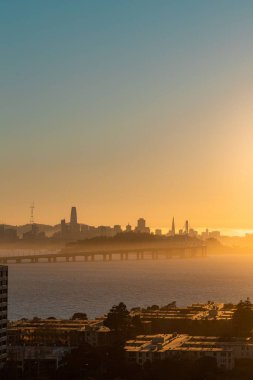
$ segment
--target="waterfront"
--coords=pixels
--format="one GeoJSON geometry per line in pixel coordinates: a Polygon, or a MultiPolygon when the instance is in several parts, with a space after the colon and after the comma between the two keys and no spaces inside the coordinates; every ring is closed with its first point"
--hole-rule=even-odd
{"type": "Polygon", "coordinates": [[[18,265],[14,264],[9,266],[9,319],[15,319],[34,316],[47,317],[52,316],[66,318],[78,311],[86,312],[91,317],[102,315],[115,303],[123,301],[130,307],[157,304],[163,305],[175,300],[180,305],[186,305],[195,302],[203,302],[209,300],[235,302],[248,296],[253,300],[253,255],[224,255],[222,256],[210,256],[206,258],[161,260],[156,261],[102,262],[89,263],[85,262],[48,264],[44,263],[39,265],[27,264],[18,265]]]}

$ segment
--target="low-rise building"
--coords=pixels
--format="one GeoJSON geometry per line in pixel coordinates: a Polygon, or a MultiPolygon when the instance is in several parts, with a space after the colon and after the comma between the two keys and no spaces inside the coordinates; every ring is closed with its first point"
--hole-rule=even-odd
{"type": "Polygon", "coordinates": [[[156,335],[141,335],[132,340],[126,341],[125,349],[126,359],[130,362],[135,362],[142,366],[146,361],[162,360],[168,358],[178,358],[182,359],[197,360],[206,357],[215,359],[218,367],[223,369],[230,370],[234,368],[236,358],[237,359],[253,359],[253,338],[227,338],[195,336],[172,334],[158,334],[156,335]]]}
{"type": "Polygon", "coordinates": [[[22,345],[33,346],[37,345],[44,346],[69,346],[76,347],[85,342],[97,346],[107,339],[109,334],[108,329],[103,327],[103,319],[93,320],[62,320],[50,318],[48,319],[43,319],[35,318],[32,320],[23,320],[11,322],[8,327],[8,341],[10,346],[17,346],[22,345]]]}
{"type": "Polygon", "coordinates": [[[90,326],[92,325],[88,325],[83,328],[85,342],[94,347],[98,347],[105,346],[109,345],[111,342],[111,331],[108,327],[100,325],[96,325],[90,326]]]}
{"type": "Polygon", "coordinates": [[[138,335],[135,339],[127,341],[125,345],[125,352],[127,361],[131,362],[135,362],[140,365],[142,365],[148,361],[152,362],[155,360],[162,360],[167,358],[169,350],[176,347],[180,347],[185,340],[189,339],[188,335],[166,334],[157,334],[155,335],[138,335]]]}
{"type": "Polygon", "coordinates": [[[40,376],[44,378],[43,376],[47,377],[55,373],[56,370],[61,366],[64,356],[68,353],[74,348],[70,347],[35,346],[8,346],[8,357],[11,362],[15,362],[17,368],[21,373],[26,372],[30,373],[32,377],[33,375],[37,378],[40,376]]]}
{"type": "Polygon", "coordinates": [[[155,308],[151,307],[137,311],[133,311],[132,315],[137,313],[142,321],[151,321],[151,329],[152,333],[172,333],[176,331],[179,333],[194,335],[231,335],[232,331],[232,320],[234,312],[236,309],[236,305],[230,305],[228,306],[222,303],[207,302],[202,304],[198,303],[185,307],[177,307],[172,304],[162,307],[157,307],[155,308]]]}

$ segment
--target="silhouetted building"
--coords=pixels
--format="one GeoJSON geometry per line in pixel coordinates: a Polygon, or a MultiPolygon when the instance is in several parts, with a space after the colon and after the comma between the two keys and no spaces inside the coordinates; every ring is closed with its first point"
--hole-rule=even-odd
{"type": "Polygon", "coordinates": [[[188,220],[186,220],[185,225],[185,234],[188,235],[189,233],[189,224],[188,220]]]}
{"type": "Polygon", "coordinates": [[[191,228],[189,231],[189,236],[194,238],[195,237],[199,236],[198,235],[198,232],[195,230],[191,228]]]}
{"type": "Polygon", "coordinates": [[[8,267],[6,266],[0,266],[0,368],[2,368],[6,360],[7,356],[7,316],[8,294],[8,267]]]}
{"type": "Polygon", "coordinates": [[[65,219],[62,219],[61,222],[61,236],[62,238],[66,238],[67,237],[68,227],[67,227],[65,219]]]}
{"type": "Polygon", "coordinates": [[[128,223],[125,230],[127,232],[131,232],[132,230],[132,228],[130,224],[128,223]]]}
{"type": "Polygon", "coordinates": [[[173,216],[172,224],[172,228],[171,233],[172,231],[172,236],[175,236],[175,223],[174,218],[173,216]]]}
{"type": "Polygon", "coordinates": [[[119,225],[114,225],[113,229],[115,234],[121,233],[122,231],[121,226],[119,225]]]}
{"type": "Polygon", "coordinates": [[[142,233],[150,233],[150,231],[149,227],[146,227],[146,222],[144,218],[139,218],[137,222],[137,225],[135,229],[135,232],[142,233]]]}
{"type": "Polygon", "coordinates": [[[73,239],[80,239],[80,225],[78,224],[77,217],[77,212],[76,207],[72,207],[71,211],[70,222],[69,229],[70,227],[70,238],[73,239]]]}
{"type": "Polygon", "coordinates": [[[70,220],[70,224],[73,225],[77,224],[77,212],[76,207],[72,207],[71,212],[70,220]]]}
{"type": "Polygon", "coordinates": [[[171,228],[171,229],[168,234],[168,236],[173,236],[174,237],[176,233],[175,228],[175,221],[173,216],[173,218],[171,228]]]}
{"type": "Polygon", "coordinates": [[[114,230],[109,226],[98,226],[96,230],[96,236],[101,236],[108,237],[113,236],[116,234],[112,231],[114,230]]]}
{"type": "Polygon", "coordinates": [[[219,240],[221,236],[220,231],[210,231],[209,234],[209,238],[211,238],[219,240]]]}

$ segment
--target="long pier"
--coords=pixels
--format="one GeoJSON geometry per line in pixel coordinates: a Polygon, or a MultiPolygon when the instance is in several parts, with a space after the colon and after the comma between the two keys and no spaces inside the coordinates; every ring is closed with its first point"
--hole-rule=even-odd
{"type": "Polygon", "coordinates": [[[118,260],[125,261],[132,259],[137,260],[151,259],[149,260],[170,259],[174,257],[182,258],[199,257],[206,257],[206,246],[201,244],[199,245],[184,245],[175,245],[166,247],[138,248],[131,247],[122,249],[109,248],[101,249],[83,250],[71,251],[67,249],[57,252],[43,252],[39,251],[38,253],[34,252],[27,254],[13,254],[6,256],[0,256],[0,264],[42,263],[43,262],[54,263],[58,262],[93,261],[114,261],[118,260]]]}

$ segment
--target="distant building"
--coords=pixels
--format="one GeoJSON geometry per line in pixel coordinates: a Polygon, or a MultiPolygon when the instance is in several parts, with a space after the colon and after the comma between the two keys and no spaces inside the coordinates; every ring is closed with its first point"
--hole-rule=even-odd
{"type": "Polygon", "coordinates": [[[221,237],[220,231],[209,231],[207,228],[205,231],[201,233],[201,238],[202,240],[206,240],[211,238],[214,239],[219,240],[221,237]]]}
{"type": "Polygon", "coordinates": [[[72,207],[71,210],[70,223],[69,227],[70,231],[70,238],[73,239],[79,239],[80,237],[80,225],[78,224],[77,217],[77,212],[76,207],[72,207]]]}
{"type": "Polygon", "coordinates": [[[131,232],[132,230],[132,228],[130,224],[128,223],[125,230],[127,232],[131,232]]]}
{"type": "Polygon", "coordinates": [[[172,220],[171,230],[169,230],[168,235],[169,236],[175,236],[176,233],[175,224],[174,216],[172,220]]]}
{"type": "Polygon", "coordinates": [[[207,228],[205,231],[201,233],[201,237],[203,240],[207,240],[209,237],[209,231],[207,228]]]}
{"type": "Polygon", "coordinates": [[[122,232],[122,230],[120,225],[114,225],[113,229],[115,234],[118,234],[122,232]]]}
{"type": "Polygon", "coordinates": [[[173,216],[172,224],[171,235],[174,236],[175,236],[175,221],[173,216]]]}
{"type": "Polygon", "coordinates": [[[188,235],[189,233],[189,222],[190,221],[186,220],[185,225],[185,234],[188,235]]]}
{"type": "Polygon", "coordinates": [[[65,219],[62,219],[61,222],[61,236],[64,240],[65,237],[67,237],[68,227],[67,227],[65,219]]]}
{"type": "Polygon", "coordinates": [[[7,316],[8,294],[8,267],[6,266],[0,266],[0,368],[2,368],[6,360],[7,356],[7,316]]]}
{"type": "Polygon", "coordinates": [[[142,233],[150,233],[150,228],[148,227],[146,227],[146,222],[144,218],[139,218],[137,222],[137,225],[135,229],[135,232],[142,233]]]}
{"type": "Polygon", "coordinates": [[[71,209],[70,224],[72,225],[76,225],[77,223],[77,212],[76,207],[72,207],[71,209]]]}
{"type": "Polygon", "coordinates": [[[198,236],[198,232],[195,230],[191,228],[190,230],[189,228],[189,233],[187,234],[191,237],[197,237],[198,236]]]}
{"type": "Polygon", "coordinates": [[[156,229],[155,231],[155,235],[160,236],[162,235],[162,230],[160,229],[156,229]]]}
{"type": "Polygon", "coordinates": [[[220,231],[210,231],[209,234],[209,238],[211,238],[219,240],[221,236],[220,231]]]}

